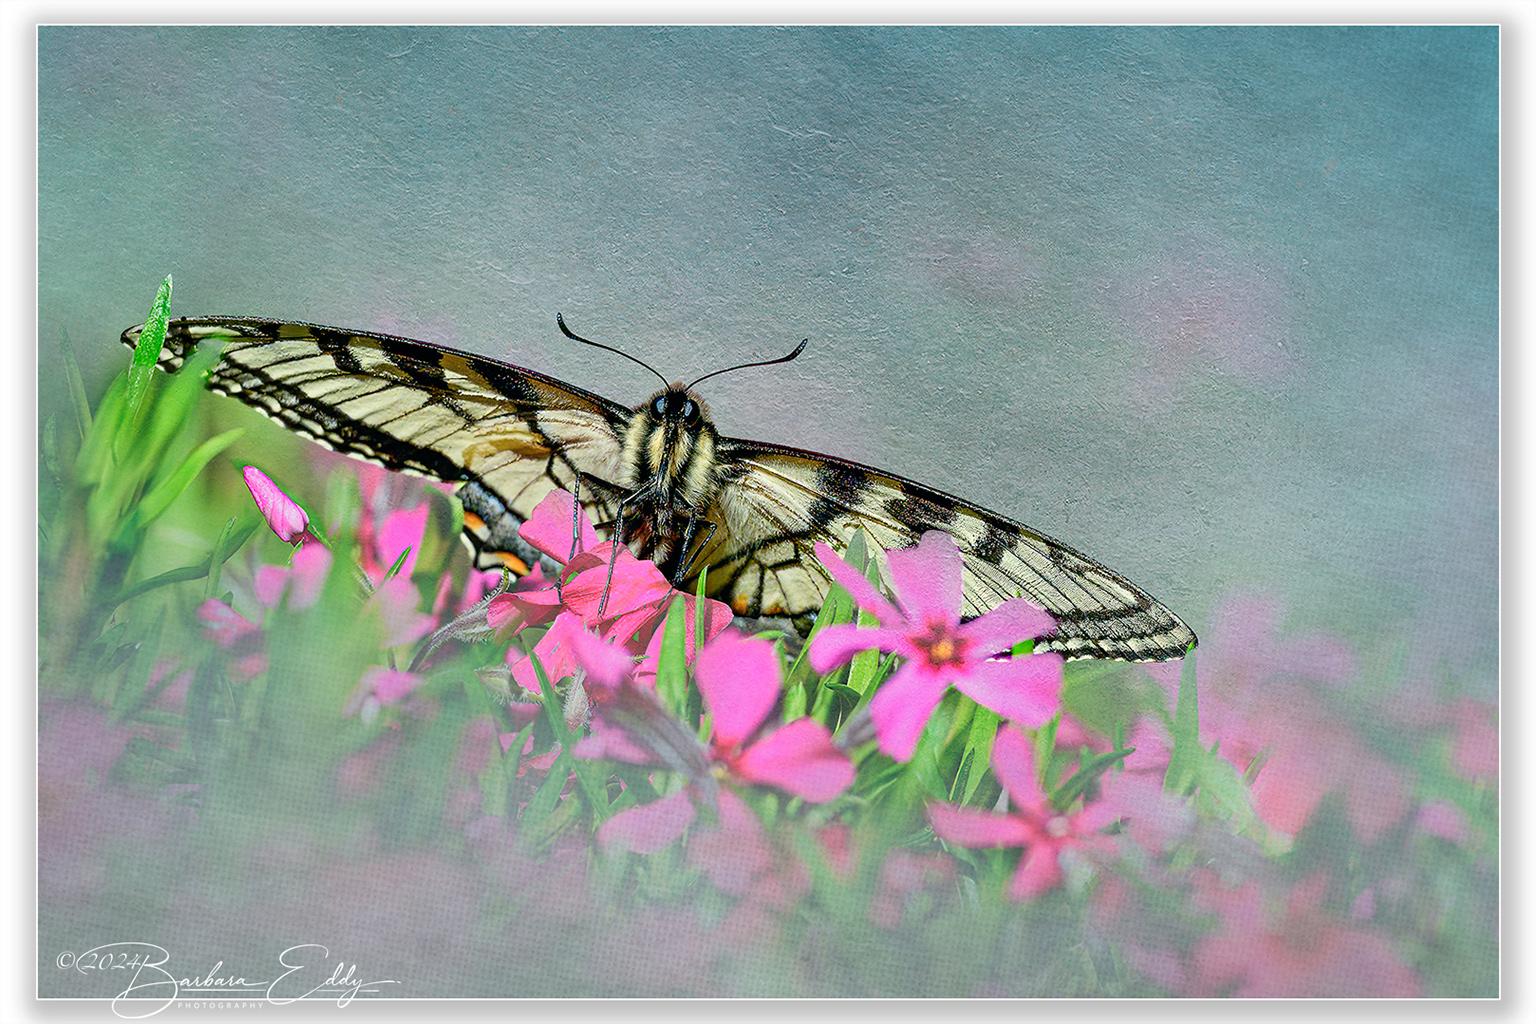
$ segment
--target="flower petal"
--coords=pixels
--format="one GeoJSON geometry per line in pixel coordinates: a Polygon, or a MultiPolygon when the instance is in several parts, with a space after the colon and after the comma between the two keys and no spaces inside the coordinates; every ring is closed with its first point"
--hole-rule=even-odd
{"type": "Polygon", "coordinates": [[[591,725],[592,731],[590,735],[578,741],[572,749],[573,756],[583,759],[602,760],[614,760],[632,764],[645,765],[655,764],[656,756],[635,742],[625,730],[616,726],[603,724],[600,719],[594,719],[591,725]]]}
{"type": "Polygon", "coordinates": [[[928,817],[936,834],[951,843],[970,848],[1016,847],[1024,845],[1032,838],[1032,831],[1016,816],[939,803],[927,806],[928,817]]]}
{"type": "Polygon", "coordinates": [[[879,740],[879,748],[897,760],[906,761],[910,758],[930,716],[939,703],[948,687],[944,680],[928,673],[920,672],[910,663],[901,667],[877,692],[868,706],[879,740]]]}
{"type": "Polygon", "coordinates": [[[387,571],[403,553],[406,557],[395,579],[409,579],[413,572],[416,560],[421,548],[430,509],[429,505],[423,504],[412,509],[391,511],[384,519],[378,530],[375,543],[380,559],[382,570],[387,571]]]}
{"type": "Polygon", "coordinates": [[[696,682],[713,716],[714,742],[718,749],[735,749],[764,721],[778,699],[781,689],[779,659],[772,644],[731,631],[721,634],[698,652],[695,667],[696,682]]]}
{"type": "Polygon", "coordinates": [[[374,694],[382,704],[392,704],[415,690],[425,682],[424,677],[416,673],[386,668],[382,666],[374,666],[363,672],[362,685],[374,694]]]}
{"type": "Polygon", "coordinates": [[[1048,843],[1037,842],[1030,845],[1025,851],[1010,886],[1009,896],[1016,901],[1024,902],[1035,898],[1061,884],[1063,873],[1058,862],[1056,846],[1048,843]]]}
{"type": "Polygon", "coordinates": [[[1031,728],[1038,727],[1051,719],[1060,708],[1063,658],[1055,652],[1037,655],[974,663],[963,673],[956,673],[953,680],[955,686],[978,703],[989,708],[1005,718],[1031,728]]]}
{"type": "Polygon", "coordinates": [[[302,539],[309,522],[307,513],[263,472],[254,466],[246,466],[241,473],[261,514],[276,535],[286,543],[294,543],[302,539]]]}
{"type": "Polygon", "coordinates": [[[814,549],[817,558],[836,582],[849,592],[859,607],[876,615],[883,624],[891,625],[902,621],[902,616],[892,604],[861,574],[839,556],[825,542],[817,542],[814,549]]]}
{"type": "Polygon", "coordinates": [[[596,637],[581,625],[575,615],[567,612],[560,615],[551,630],[560,629],[575,658],[586,671],[589,684],[608,690],[616,689],[632,676],[636,664],[626,649],[596,637]]]}
{"type": "Polygon", "coordinates": [[[855,771],[848,758],[834,746],[830,734],[824,725],[810,718],[801,718],[782,727],[749,748],[735,763],[736,773],[744,781],[770,785],[813,802],[824,802],[842,793],[853,782],[855,771]]]}
{"type": "Polygon", "coordinates": [[[961,607],[963,561],[956,543],[950,535],[934,530],[924,533],[915,547],[888,551],[886,555],[894,590],[902,612],[908,622],[920,624],[936,621],[958,623],[961,607]]]}
{"type": "Polygon", "coordinates": [[[722,790],[717,801],[718,825],[714,828],[696,830],[687,843],[687,862],[700,868],[721,891],[734,895],[746,894],[754,880],[773,868],[775,857],[762,823],[744,802],[728,790],[722,790]]]}
{"type": "Polygon", "coordinates": [[[519,528],[519,535],[537,550],[563,565],[573,557],[573,541],[579,536],[576,546],[576,552],[590,551],[602,543],[583,509],[578,515],[575,510],[575,499],[570,492],[562,489],[551,491],[535,508],[532,514],[519,528]],[[573,521],[575,528],[580,534],[573,534],[573,521]]]}
{"type": "Polygon", "coordinates": [[[995,776],[1009,796],[1011,805],[1019,809],[1035,809],[1047,799],[1036,777],[1033,743],[1023,732],[1011,726],[1005,726],[997,731],[993,744],[991,761],[995,776]]]}
{"type": "Polygon", "coordinates": [[[1014,598],[1003,602],[978,618],[960,626],[957,633],[976,644],[976,654],[990,655],[1008,652],[1021,641],[1046,635],[1055,627],[1055,619],[1025,598],[1014,598]]]}
{"type": "Polygon", "coordinates": [[[379,616],[384,628],[384,646],[395,646],[412,643],[431,632],[436,622],[433,616],[417,611],[421,596],[409,578],[397,575],[378,587],[365,605],[379,616]]]}
{"type": "Polygon", "coordinates": [[[836,667],[849,661],[857,654],[867,649],[896,650],[907,637],[903,629],[887,628],[863,629],[852,623],[843,623],[824,628],[812,639],[809,657],[812,668],[823,675],[836,667]]]}
{"type": "Polygon", "coordinates": [[[653,854],[669,846],[683,834],[696,818],[696,812],[686,789],[650,803],[630,808],[609,819],[598,828],[596,835],[599,844],[606,850],[625,850],[642,854],[653,854]]]}

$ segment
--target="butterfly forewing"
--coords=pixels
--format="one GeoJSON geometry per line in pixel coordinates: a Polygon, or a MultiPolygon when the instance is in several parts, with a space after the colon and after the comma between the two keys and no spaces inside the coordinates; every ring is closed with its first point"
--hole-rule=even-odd
{"type": "MultiPolygon", "coordinates": [[[[208,387],[249,404],[285,426],[332,449],[397,470],[464,485],[459,493],[466,510],[466,537],[475,545],[482,568],[507,563],[502,554],[514,554],[513,566],[524,572],[537,556],[517,535],[516,528],[551,490],[572,487],[579,471],[591,477],[580,489],[594,521],[613,520],[621,435],[631,413],[625,407],[542,375],[479,356],[391,336],[255,318],[204,317],[172,320],[158,363],[169,372],[178,369],[192,348],[204,341],[224,344],[208,387]]],[[[137,341],[138,327],[124,333],[125,344],[137,341]]]]}
{"type": "MultiPolygon", "coordinates": [[[[1143,661],[1180,658],[1195,641],[1194,633],[1168,610],[1119,575],[1026,526],[901,477],[824,455],[724,437],[704,447],[692,444],[714,429],[706,422],[678,441],[676,459],[639,458],[639,449],[664,435],[642,426],[642,413],[546,376],[480,356],[392,336],[252,318],[204,317],[171,321],[159,364],[175,371],[198,342],[222,342],[224,351],[209,384],[330,448],[395,469],[459,483],[467,534],[482,566],[504,563],[523,571],[538,556],[517,535],[517,527],[554,488],[576,489],[600,533],[609,538],[625,501],[648,512],[624,539],[679,549],[688,523],[694,550],[674,555],[689,580],[707,568],[709,591],[744,616],[783,615],[807,624],[826,595],[831,580],[812,552],[818,540],[842,552],[860,529],[881,548],[909,547],[928,529],[953,535],[964,558],[964,615],[975,616],[1021,594],[1057,618],[1057,631],[1038,645],[1067,655],[1143,661]],[[669,492],[662,477],[631,479],[641,464],[690,465],[685,491],[669,492]],[[691,505],[674,507],[657,496],[685,492],[691,505]]],[[[122,339],[132,346],[140,328],[130,328],[122,339]]]]}
{"type": "Polygon", "coordinates": [[[1038,646],[1071,656],[1161,661],[1182,656],[1196,638],[1180,619],[1132,584],[1091,559],[1023,525],[917,483],[855,463],[779,446],[729,440],[720,446],[725,476],[739,483],[722,489],[720,501],[729,530],[720,531],[700,560],[707,563],[739,613],[802,616],[814,612],[824,598],[828,578],[811,551],[818,539],[841,551],[860,528],[883,549],[911,546],[928,530],[945,531],[957,541],[964,561],[964,615],[977,617],[1007,599],[1023,595],[1058,619],[1057,634],[1038,646]]]}

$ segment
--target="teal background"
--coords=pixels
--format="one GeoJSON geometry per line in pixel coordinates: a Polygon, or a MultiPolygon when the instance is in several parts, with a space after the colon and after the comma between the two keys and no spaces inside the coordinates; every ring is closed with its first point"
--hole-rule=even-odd
{"type": "Polygon", "coordinates": [[[1497,609],[1498,37],[1495,28],[42,28],[39,33],[40,407],[54,409],[62,392],[52,353],[67,331],[97,388],[121,362],[117,332],[142,319],[157,280],[174,272],[176,311],[257,314],[401,333],[497,356],[637,404],[654,386],[637,366],[569,343],[553,329],[556,310],[588,337],[620,345],[677,379],[812,343],[798,363],[710,380],[707,392],[723,432],[841,454],[937,485],[1066,540],[1137,580],[1200,628],[1229,587],[1262,588],[1287,602],[1296,623],[1333,628],[1366,645],[1390,631],[1434,638],[1470,686],[1493,691],[1497,609]]]}
{"type": "Polygon", "coordinates": [[[842,455],[932,484],[1057,536],[1139,582],[1203,633],[1235,594],[1266,594],[1285,608],[1283,633],[1337,633],[1359,657],[1358,688],[1385,685],[1368,671],[1405,647],[1407,677],[1443,680],[1484,701],[1496,697],[1498,664],[1499,40],[1497,28],[41,28],[38,34],[39,410],[62,409],[59,337],[72,340],[94,398],[126,360],[117,334],[143,319],[161,277],[174,273],[176,313],[255,314],[403,334],[507,359],[630,403],[644,401],[656,382],[635,365],[560,337],[554,316],[683,380],[811,342],[798,362],[711,379],[705,389],[722,432],[842,455]]]}

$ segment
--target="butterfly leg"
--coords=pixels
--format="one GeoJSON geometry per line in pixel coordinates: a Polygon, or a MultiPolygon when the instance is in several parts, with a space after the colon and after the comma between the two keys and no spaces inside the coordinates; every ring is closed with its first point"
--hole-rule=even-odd
{"type": "Polygon", "coordinates": [[[618,551],[625,543],[625,530],[626,514],[640,491],[633,491],[621,499],[616,509],[613,527],[613,546],[609,562],[609,567],[602,595],[599,604],[597,614],[599,619],[603,615],[612,585],[615,564],[618,557],[618,551]]]}
{"type": "Polygon", "coordinates": [[[717,529],[717,523],[702,517],[689,516],[681,544],[678,562],[671,582],[674,589],[679,589],[703,551],[707,549],[717,529]],[[696,548],[692,548],[692,541],[697,525],[701,520],[706,524],[707,530],[696,548]]]}

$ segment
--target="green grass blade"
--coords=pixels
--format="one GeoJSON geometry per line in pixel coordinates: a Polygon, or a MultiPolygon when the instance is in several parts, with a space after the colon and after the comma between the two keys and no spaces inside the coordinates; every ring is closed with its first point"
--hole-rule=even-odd
{"type": "Polygon", "coordinates": [[[170,312],[172,285],[171,275],[167,275],[158,290],[149,315],[133,353],[128,378],[128,419],[137,422],[142,403],[149,388],[164,340],[170,312]]]}

